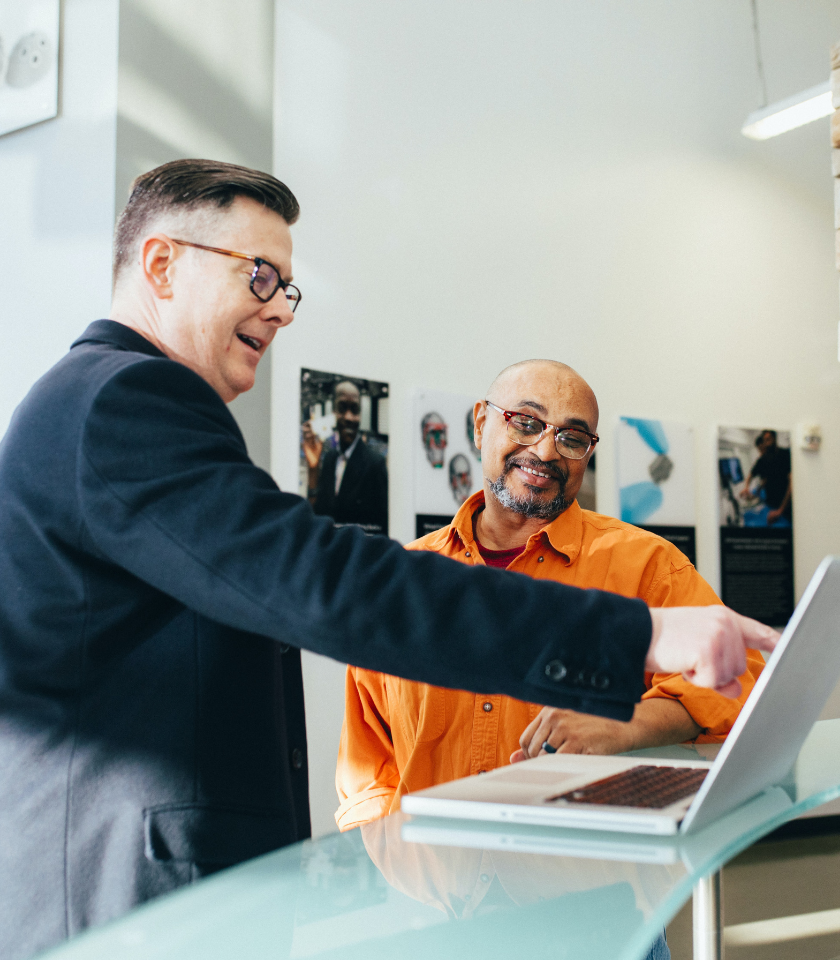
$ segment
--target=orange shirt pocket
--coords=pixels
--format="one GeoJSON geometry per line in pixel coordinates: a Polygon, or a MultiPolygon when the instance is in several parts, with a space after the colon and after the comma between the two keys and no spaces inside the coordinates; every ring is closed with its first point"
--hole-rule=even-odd
{"type": "Polygon", "coordinates": [[[446,691],[442,688],[412,681],[397,677],[387,676],[386,685],[391,717],[399,717],[402,732],[408,744],[422,743],[436,740],[444,734],[446,722],[445,697],[446,691]]]}

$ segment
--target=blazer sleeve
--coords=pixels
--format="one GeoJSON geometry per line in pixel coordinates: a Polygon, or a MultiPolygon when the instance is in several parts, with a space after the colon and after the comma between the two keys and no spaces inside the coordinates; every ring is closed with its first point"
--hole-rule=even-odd
{"type": "Polygon", "coordinates": [[[208,384],[182,364],[150,357],[119,370],[97,391],[84,420],[77,459],[77,493],[84,522],[86,547],[204,616],[241,630],[261,634],[347,663],[440,686],[503,693],[518,698],[627,720],[644,690],[643,667],[652,625],[645,603],[594,590],[583,590],[484,567],[469,567],[431,553],[408,551],[386,537],[369,537],[351,527],[336,529],[330,519],[316,517],[305,499],[281,492],[268,474],[249,461],[242,436],[223,402],[208,384]]]}

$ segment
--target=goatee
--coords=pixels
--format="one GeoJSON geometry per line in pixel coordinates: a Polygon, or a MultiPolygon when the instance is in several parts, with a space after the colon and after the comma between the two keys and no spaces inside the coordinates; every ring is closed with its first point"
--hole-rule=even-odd
{"type": "Polygon", "coordinates": [[[564,497],[567,477],[554,468],[537,460],[519,461],[511,458],[506,461],[504,471],[496,480],[489,484],[489,488],[501,506],[512,511],[531,519],[553,520],[568,508],[572,504],[564,497]],[[541,489],[537,488],[530,488],[527,494],[520,496],[514,495],[506,485],[506,477],[515,467],[523,465],[549,473],[557,479],[560,487],[557,493],[550,501],[540,498],[541,489]]]}

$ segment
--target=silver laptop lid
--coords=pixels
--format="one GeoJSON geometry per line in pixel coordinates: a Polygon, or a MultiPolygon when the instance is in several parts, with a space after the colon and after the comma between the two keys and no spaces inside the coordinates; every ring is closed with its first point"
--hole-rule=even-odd
{"type": "Polygon", "coordinates": [[[681,831],[696,830],[768,786],[781,781],[791,768],[807,736],[840,677],[840,557],[826,557],[819,566],[725,742],[713,766],[682,821],[681,831]]]}

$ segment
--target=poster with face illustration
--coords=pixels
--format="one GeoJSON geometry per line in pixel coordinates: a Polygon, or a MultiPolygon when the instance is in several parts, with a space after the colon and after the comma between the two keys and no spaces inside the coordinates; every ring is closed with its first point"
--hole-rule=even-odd
{"type": "Polygon", "coordinates": [[[56,116],[58,99],[59,0],[0,0],[0,135],[8,133],[56,116]]]}
{"type": "Polygon", "coordinates": [[[387,471],[389,387],[386,383],[330,372],[302,368],[300,386],[300,494],[309,500],[316,514],[332,517],[337,525],[357,525],[370,534],[388,534],[388,475],[387,471]]]}
{"type": "Polygon", "coordinates": [[[483,486],[480,453],[474,443],[473,409],[476,398],[468,395],[431,390],[418,390],[414,400],[412,453],[414,480],[414,504],[416,535],[421,536],[448,524],[464,501],[483,486]]]}

